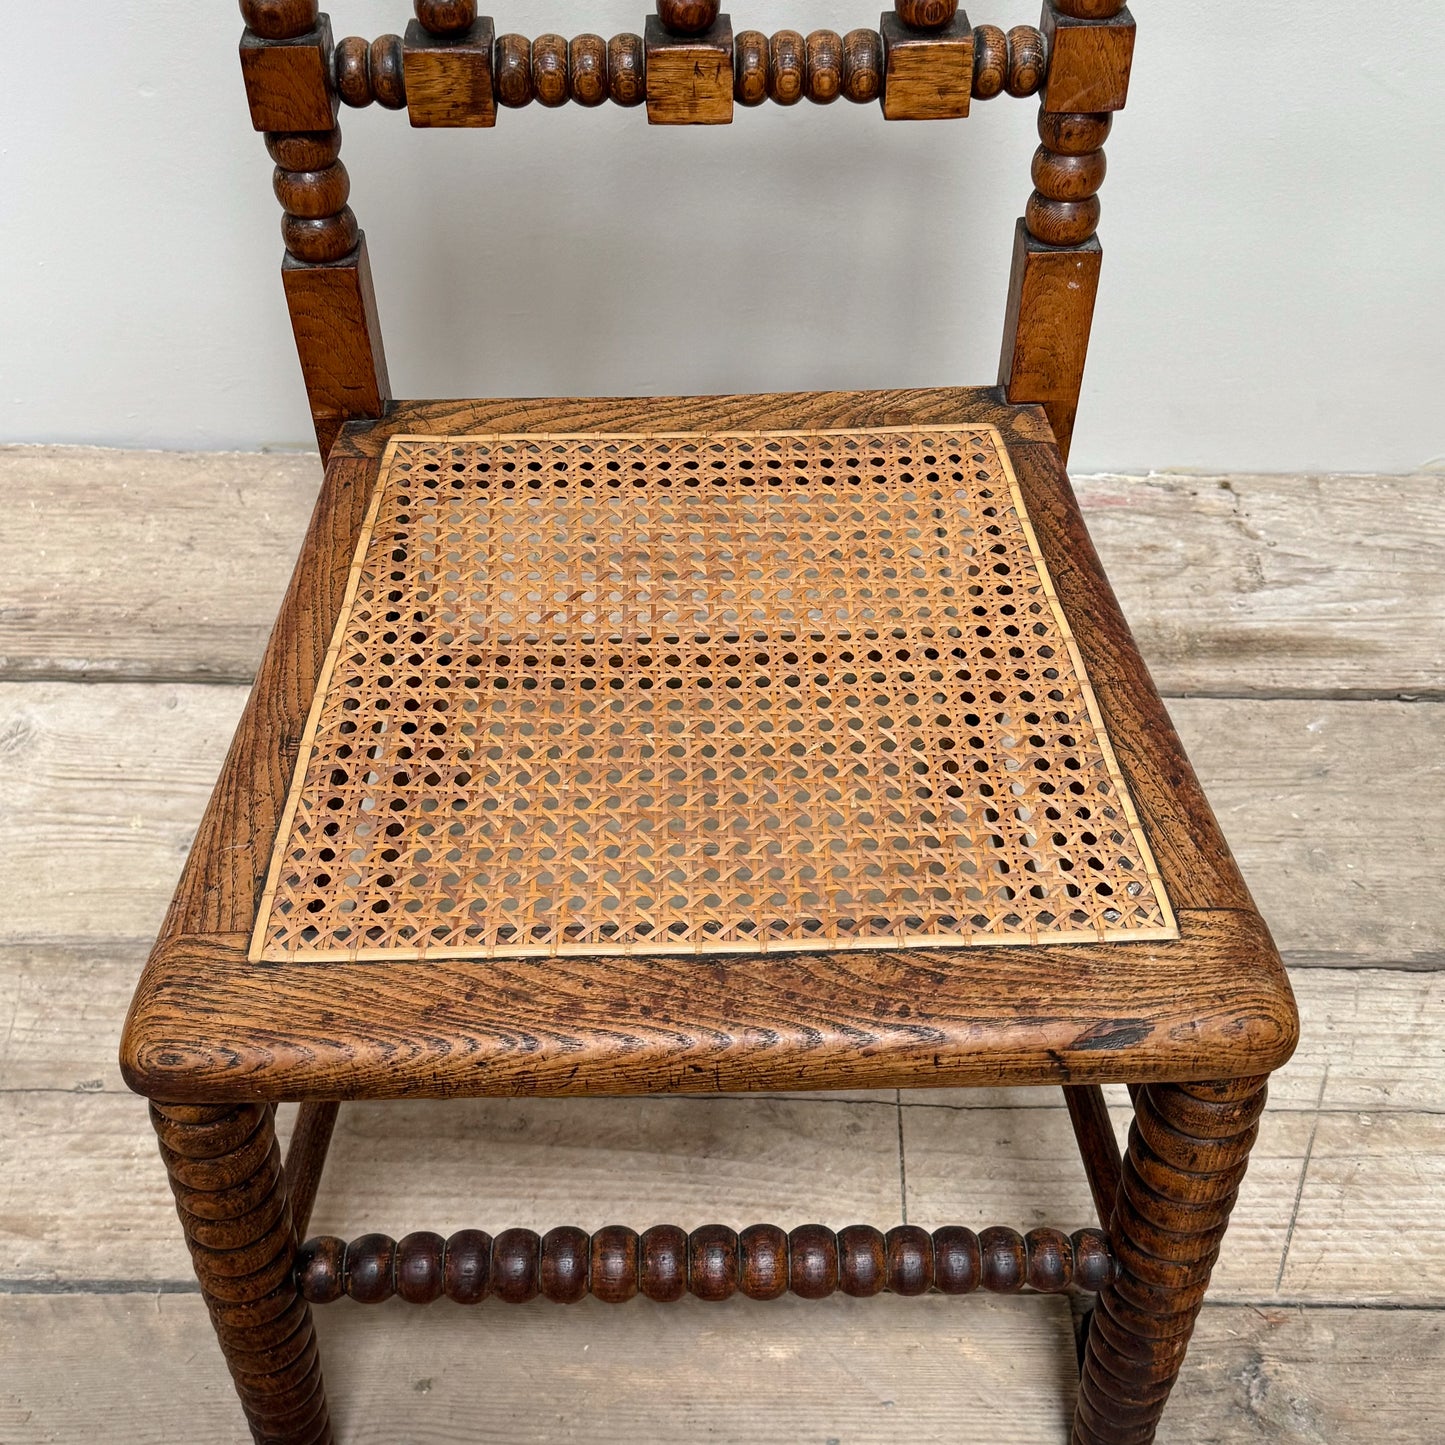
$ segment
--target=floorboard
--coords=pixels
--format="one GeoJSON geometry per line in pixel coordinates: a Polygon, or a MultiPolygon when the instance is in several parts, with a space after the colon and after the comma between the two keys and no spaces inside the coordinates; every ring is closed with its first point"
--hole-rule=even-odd
{"type": "MultiPolygon", "coordinates": [[[[1445,696],[1439,661],[1445,653],[1445,596],[1438,585],[1445,539],[1438,474],[1398,477],[1173,475],[1080,477],[1076,482],[1090,527],[1155,675],[1165,695],[1338,697],[1445,696]]],[[[0,535],[0,573],[13,581],[0,617],[0,677],[249,681],[300,542],[319,477],[314,455],[127,452],[84,448],[0,447],[0,492],[27,499],[17,526],[0,535]]]]}
{"type": "MultiPolygon", "coordinates": [[[[1440,886],[1433,877],[1423,882],[1402,860],[1445,856],[1445,703],[1177,700],[1171,709],[1233,848],[1288,963],[1432,968],[1445,963],[1440,927],[1440,886]]],[[[213,685],[0,683],[0,783],[10,804],[0,818],[0,877],[26,876],[28,887],[11,898],[0,922],[0,942],[151,938],[159,923],[245,697],[243,688],[213,685]]]]}

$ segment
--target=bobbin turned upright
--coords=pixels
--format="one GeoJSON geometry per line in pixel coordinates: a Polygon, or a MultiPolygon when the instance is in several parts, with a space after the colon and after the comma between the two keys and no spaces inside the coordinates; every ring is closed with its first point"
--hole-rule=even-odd
{"type": "MultiPolygon", "coordinates": [[[[283,282],[326,474],[291,587],[126,1026],[121,1067],[150,1110],[205,1304],[256,1440],[290,1445],[332,1438],[311,1307],[330,1303],[767,1301],[1076,1291],[1095,1295],[1076,1407],[1074,1445],[1152,1440],[1208,1286],[1274,1070],[1294,1048],[1298,1021],[1282,967],[1150,680],[1088,538],[1065,472],[1096,294],[1105,138],[1128,93],[1135,24],[1119,0],[1050,0],[1035,26],[973,25],[953,0],[899,0],[875,28],[737,30],[715,0],[660,0],[639,35],[500,33],[472,0],[418,0],[404,35],[334,39],[314,0],[243,0],[242,79],[282,211],[283,282]],[[888,120],[948,120],[1004,95],[1039,97],[1031,193],[1018,224],[998,387],[756,396],[407,402],[391,398],[366,252],[340,155],[339,107],[405,111],[416,128],[567,124],[546,112],[619,106],[660,125],[717,125],[764,103],[798,114],[876,101],[888,120]],[[946,1223],[572,1225],[536,1231],[487,1216],[455,1233],[305,1237],[340,1100],[1061,1084],[1098,1220],[1027,1230],[946,1223]],[[1129,1084],[1136,1116],[1121,1157],[1101,1084],[1129,1084]],[[275,1138],[275,1106],[300,1104],[284,1163],[275,1138]]],[[[703,157],[720,141],[705,131],[674,145],[703,157]]]]}

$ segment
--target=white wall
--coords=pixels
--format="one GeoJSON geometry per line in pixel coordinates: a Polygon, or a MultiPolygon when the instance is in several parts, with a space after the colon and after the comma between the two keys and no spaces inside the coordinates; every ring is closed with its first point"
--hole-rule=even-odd
{"type": "MultiPolygon", "coordinates": [[[[992,382],[1013,222],[1025,199],[1035,105],[1000,96],[962,123],[887,126],[874,107],[743,111],[730,129],[650,130],[636,111],[507,112],[495,131],[412,133],[403,114],[342,111],[355,208],[370,238],[394,386],[404,396],[699,391],[992,382]]],[[[1141,28],[1130,107],[1116,125],[1103,201],[1104,277],[1074,456],[1076,468],[1411,469],[1445,459],[1445,8],[1435,0],[1397,0],[1362,11],[1356,0],[1135,0],[1141,28]]],[[[278,278],[278,217],[263,147],[249,127],[234,53],[240,25],[231,0],[99,0],[51,18],[47,5],[0,0],[8,62],[0,92],[0,440],[216,448],[305,443],[310,432],[278,278]]],[[[648,0],[492,0],[502,29],[637,29],[648,0]]],[[[875,21],[879,0],[731,0],[736,25],[840,28],[875,21]]],[[[403,28],[407,0],[331,0],[337,36],[403,28]]],[[[1033,0],[974,0],[974,22],[1037,20],[1033,0]]]]}

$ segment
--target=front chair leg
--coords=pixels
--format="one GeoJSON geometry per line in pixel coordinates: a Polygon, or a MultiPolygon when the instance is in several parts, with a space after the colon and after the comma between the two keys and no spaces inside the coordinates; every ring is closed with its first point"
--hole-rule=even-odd
{"type": "Polygon", "coordinates": [[[228,1106],[151,1105],[151,1115],[203,1296],[255,1440],[266,1445],[328,1445],[332,1438],[310,1308],[298,1292],[293,1272],[297,1242],[270,1105],[228,1106]]]}
{"type": "Polygon", "coordinates": [[[1140,1090],[1110,1229],[1118,1264],[1117,1279],[1101,1293],[1090,1324],[1073,1434],[1074,1445],[1145,1445],[1154,1439],[1163,1408],[1180,1370],[1256,1134],[1266,1095],[1264,1077],[1211,1083],[1148,1086],[1140,1090]]]}

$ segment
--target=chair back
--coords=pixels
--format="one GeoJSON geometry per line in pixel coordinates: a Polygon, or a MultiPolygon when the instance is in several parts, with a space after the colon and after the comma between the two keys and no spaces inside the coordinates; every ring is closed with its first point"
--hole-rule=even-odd
{"type": "Polygon", "coordinates": [[[1017,227],[998,382],[1008,402],[1043,406],[1066,458],[1083,374],[1101,258],[1096,234],[1110,120],[1127,95],[1136,26],[1121,0],[1045,0],[1039,27],[972,26],[956,0],[899,0],[874,29],[791,31],[736,30],[717,0],[658,0],[640,35],[498,35],[492,18],[478,15],[476,0],[417,0],[405,34],[335,41],[317,0],[240,0],[246,26],[239,51],[252,120],[276,165],[273,189],[283,209],[283,280],[322,457],[346,421],[382,417],[390,391],[365,242],[352,210],[337,121],[341,105],[405,110],[413,127],[494,127],[503,113],[530,105],[639,108],[653,125],[724,124],[743,106],[877,102],[886,121],[961,120],[974,103],[1002,95],[1039,97],[1039,144],[1032,161],[1033,190],[1017,227]]]}

